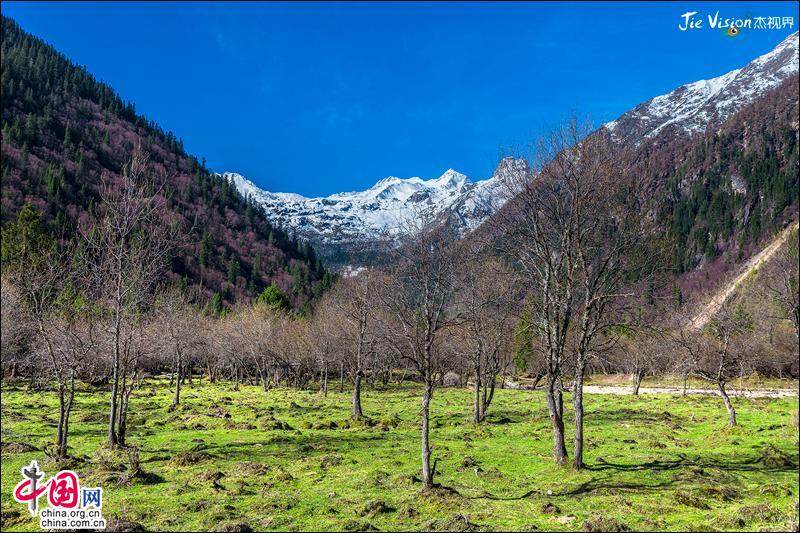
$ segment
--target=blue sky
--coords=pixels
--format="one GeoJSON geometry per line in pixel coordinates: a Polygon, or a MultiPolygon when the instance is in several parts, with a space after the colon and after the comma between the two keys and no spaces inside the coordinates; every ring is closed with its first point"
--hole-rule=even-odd
{"type": "Polygon", "coordinates": [[[206,159],[213,171],[239,171],[267,190],[316,195],[366,188],[386,176],[433,178],[452,167],[478,180],[489,177],[500,155],[509,147],[523,145],[540,132],[576,112],[600,123],[614,118],[636,104],[688,82],[720,75],[766,52],[798,28],[798,2],[554,3],[113,3],[42,3],[2,2],[3,12],[111,85],[139,111],[182,138],[188,151],[206,159]],[[721,18],[753,15],[794,17],[794,29],[744,31],[732,39],[717,29],[679,31],[680,15],[695,10],[700,18],[719,11],[721,18]]]}

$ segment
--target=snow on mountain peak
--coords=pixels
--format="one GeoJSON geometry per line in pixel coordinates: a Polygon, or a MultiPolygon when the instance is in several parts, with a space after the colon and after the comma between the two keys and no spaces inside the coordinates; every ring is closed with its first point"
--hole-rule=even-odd
{"type": "Polygon", "coordinates": [[[425,180],[418,177],[404,178],[390,176],[382,179],[366,190],[338,193],[325,197],[310,198],[290,193],[274,193],[263,190],[240,174],[227,172],[222,175],[236,186],[243,195],[250,196],[268,209],[272,218],[283,225],[295,229],[298,233],[316,243],[333,244],[379,239],[398,234],[409,219],[422,217],[427,220],[432,220],[439,214],[459,202],[475,185],[467,176],[449,168],[441,177],[425,180]]]}
{"type": "Polygon", "coordinates": [[[638,143],[647,138],[652,138],[670,125],[686,133],[702,132],[709,124],[720,122],[763,93],[777,86],[790,76],[798,72],[798,32],[794,32],[780,43],[771,51],[755,59],[743,67],[711,79],[701,80],[683,85],[669,93],[652,98],[604,126],[616,141],[638,143]]]}

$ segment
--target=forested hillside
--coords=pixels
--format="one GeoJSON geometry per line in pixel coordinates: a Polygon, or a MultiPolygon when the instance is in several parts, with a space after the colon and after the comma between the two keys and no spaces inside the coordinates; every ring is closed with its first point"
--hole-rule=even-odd
{"type": "Polygon", "coordinates": [[[23,31],[14,21],[3,16],[2,31],[2,227],[15,219],[17,213],[28,201],[43,214],[49,232],[56,237],[71,237],[80,218],[93,216],[102,181],[113,183],[138,143],[148,155],[152,167],[168,177],[162,187],[170,210],[191,232],[187,244],[180,249],[173,260],[171,276],[174,282],[182,278],[186,284],[201,286],[205,296],[217,306],[248,302],[273,282],[290,296],[292,304],[299,309],[324,290],[330,279],[311,246],[272,224],[263,208],[243,198],[229,182],[210,172],[203,161],[185,152],[181,139],[137,113],[133,103],[123,101],[110,86],[95,79],[85,68],[77,66],[47,44],[23,31]]]}
{"type": "Polygon", "coordinates": [[[780,86],[759,98],[731,117],[720,127],[689,137],[665,134],[639,149],[634,156],[636,172],[655,185],[654,202],[657,222],[664,227],[673,247],[671,270],[682,277],[683,292],[700,292],[716,284],[720,274],[756,252],[763,243],[798,216],[798,81],[796,74],[780,86]]]}

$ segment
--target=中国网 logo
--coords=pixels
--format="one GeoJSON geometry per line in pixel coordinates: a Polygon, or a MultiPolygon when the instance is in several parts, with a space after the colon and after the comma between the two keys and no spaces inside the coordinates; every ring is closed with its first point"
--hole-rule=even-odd
{"type": "Polygon", "coordinates": [[[103,529],[107,526],[102,514],[102,488],[81,487],[78,475],[70,470],[63,470],[45,481],[45,474],[34,459],[28,466],[21,469],[22,479],[13,490],[13,496],[16,501],[27,505],[32,517],[39,515],[40,527],[44,529],[103,529]],[[48,506],[39,510],[39,499],[46,495],[48,506]]]}

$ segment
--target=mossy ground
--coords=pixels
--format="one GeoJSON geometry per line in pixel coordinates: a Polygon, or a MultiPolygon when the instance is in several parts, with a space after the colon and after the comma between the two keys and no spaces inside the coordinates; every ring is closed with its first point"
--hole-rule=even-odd
{"type": "MultiPolygon", "coordinates": [[[[544,396],[539,392],[498,390],[485,426],[474,426],[470,420],[470,392],[463,389],[437,389],[432,406],[432,440],[438,460],[436,481],[451,489],[422,495],[419,480],[419,387],[408,384],[364,392],[364,411],[371,421],[356,423],[349,419],[349,394],[275,389],[268,392],[248,386],[234,392],[229,384],[186,385],[181,408],[171,412],[168,382],[158,379],[145,384],[132,398],[129,443],[138,448],[143,474],[132,478],[125,468],[129,455],[102,450],[107,393],[81,391],[72,419],[71,454],[83,459],[73,466],[88,486],[99,484],[104,488],[104,515],[141,523],[148,530],[192,531],[248,525],[255,530],[565,530],[629,528],[633,530],[751,530],[788,527],[798,492],[798,430],[795,424],[798,399],[734,399],[741,426],[726,428],[726,414],[719,397],[648,395],[639,396],[586,395],[586,469],[580,472],[555,466],[551,459],[551,431],[544,396]]],[[[55,435],[56,399],[52,392],[29,392],[24,386],[5,384],[2,395],[2,530],[34,530],[38,524],[10,497],[21,467],[36,458],[49,476],[58,469],[40,451],[55,435]],[[33,444],[38,451],[24,452],[9,443],[33,444]]],[[[565,398],[568,426],[571,422],[569,396],[565,398]]]]}

